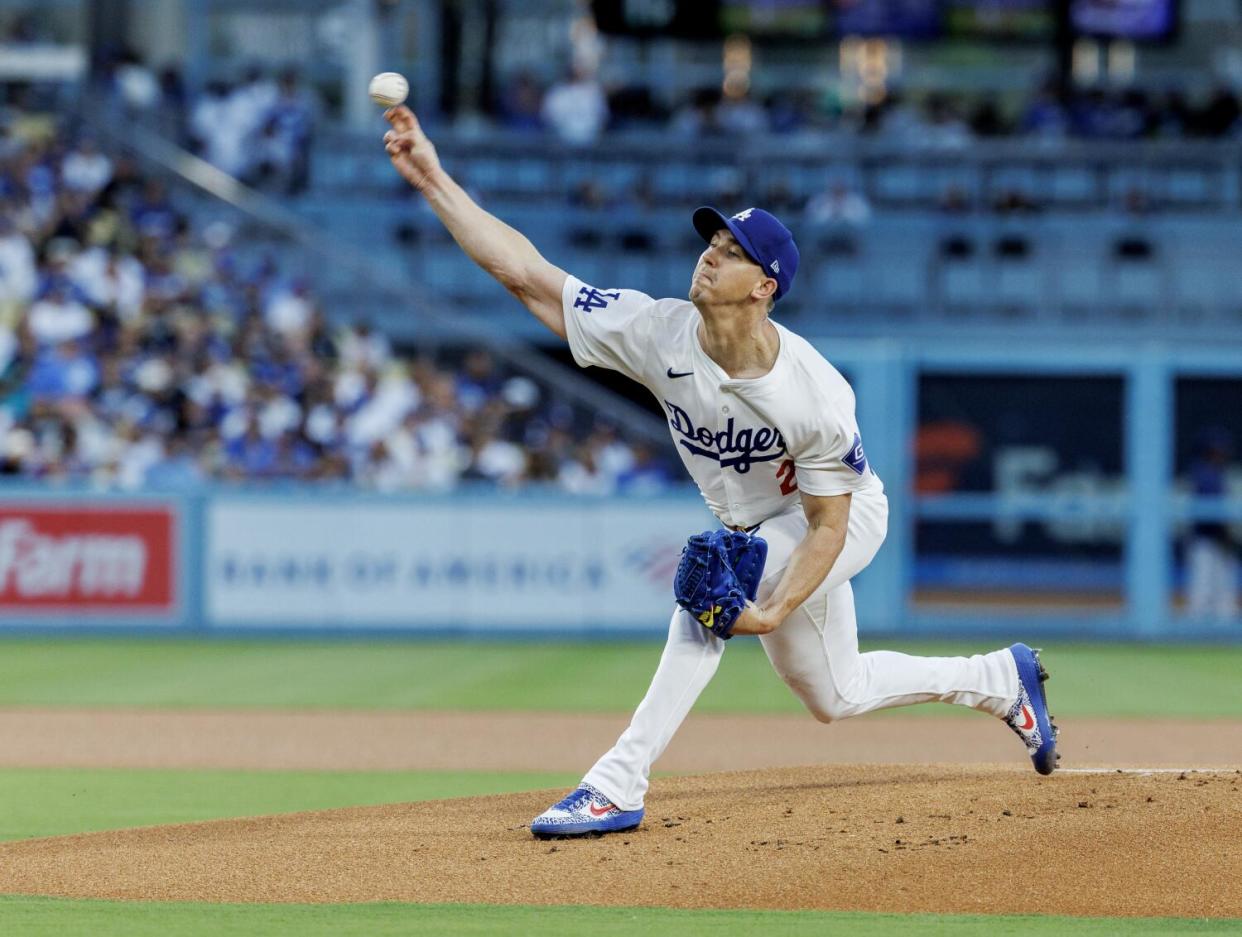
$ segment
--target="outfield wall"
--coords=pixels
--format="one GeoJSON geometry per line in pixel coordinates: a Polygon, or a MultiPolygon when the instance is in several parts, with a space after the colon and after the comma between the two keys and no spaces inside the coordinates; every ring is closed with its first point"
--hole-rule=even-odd
{"type": "MultiPolygon", "coordinates": [[[[117,495],[6,486],[0,489],[0,632],[127,632],[284,635],[399,634],[504,636],[658,637],[668,625],[673,571],[686,536],[715,523],[697,495],[689,490],[663,496],[590,499],[552,493],[385,496],[307,488],[255,490],[221,488],[186,494],[117,495]]],[[[1136,604],[1124,566],[979,556],[966,558],[908,557],[890,531],[890,541],[854,584],[862,633],[931,635],[1240,640],[1242,624],[1186,620],[1171,606],[1153,629],[1152,616],[1136,604]],[[895,595],[887,587],[896,572],[904,576],[895,595]]],[[[892,524],[900,526],[917,507],[895,498],[892,524]]],[[[1032,512],[1068,510],[1065,506],[1031,503],[1032,512]]]]}
{"type": "Polygon", "coordinates": [[[375,632],[656,634],[665,631],[671,606],[671,579],[686,536],[713,523],[698,497],[583,500],[550,495],[421,497],[382,497],[304,489],[265,493],[227,491],[135,498],[86,493],[53,493],[11,490],[0,501],[0,627],[12,630],[109,630],[124,629],[283,633],[375,632]]]}

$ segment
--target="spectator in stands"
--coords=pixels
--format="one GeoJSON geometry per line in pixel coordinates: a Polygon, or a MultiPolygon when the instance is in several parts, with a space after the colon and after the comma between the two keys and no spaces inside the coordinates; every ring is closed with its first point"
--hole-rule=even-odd
{"type": "Polygon", "coordinates": [[[993,138],[1006,135],[1010,129],[994,97],[988,96],[978,103],[969,120],[970,129],[975,136],[983,138],[993,138]]]}
{"type": "Polygon", "coordinates": [[[163,490],[173,490],[190,491],[204,483],[207,479],[200,457],[196,455],[187,437],[173,434],[167,437],[162,454],[146,470],[143,482],[145,486],[163,490]]]}
{"type": "Polygon", "coordinates": [[[252,65],[245,70],[240,81],[232,92],[233,108],[233,119],[238,123],[244,139],[253,140],[272,114],[281,94],[276,84],[259,65],[252,65]]]}
{"type": "Polygon", "coordinates": [[[840,179],[833,179],[823,191],[811,197],[806,206],[806,218],[812,224],[818,226],[829,226],[842,225],[854,227],[862,227],[871,219],[871,207],[864,194],[840,179]]]}
{"type": "Polygon", "coordinates": [[[456,398],[462,408],[468,413],[473,413],[481,409],[486,402],[495,398],[501,389],[502,379],[493,356],[484,349],[473,349],[467,355],[457,376],[456,385],[456,398]]]}
{"type": "Polygon", "coordinates": [[[602,420],[597,422],[592,432],[584,442],[584,446],[592,453],[592,460],[610,487],[615,489],[620,479],[634,468],[635,458],[633,450],[629,444],[620,438],[616,428],[612,423],[602,420]]]}
{"type": "Polygon", "coordinates": [[[503,91],[500,97],[497,108],[500,125],[505,129],[522,132],[535,132],[544,129],[541,114],[543,99],[543,92],[538,82],[530,72],[522,70],[503,83],[503,91]]]}
{"type": "Polygon", "coordinates": [[[111,89],[115,100],[126,111],[151,111],[161,102],[161,89],[156,75],[146,65],[139,54],[130,48],[121,53],[111,71],[111,89]]]}
{"type": "Polygon", "coordinates": [[[245,166],[245,148],[246,142],[242,125],[233,115],[232,89],[224,81],[212,81],[207,84],[203,95],[193,106],[190,121],[190,135],[193,147],[201,156],[216,167],[233,176],[241,176],[245,166]]]}
{"type": "Polygon", "coordinates": [[[571,456],[560,464],[557,476],[557,482],[560,487],[571,494],[600,496],[612,494],[616,487],[615,480],[602,471],[597,458],[597,453],[587,444],[574,447],[571,456]]]}
{"type": "Polygon", "coordinates": [[[25,389],[31,400],[51,399],[58,400],[86,398],[99,384],[99,365],[91,355],[84,351],[82,344],[74,340],[67,340],[58,344],[45,346],[38,351],[25,381],[25,389]]]}
{"type": "Polygon", "coordinates": [[[1040,88],[1035,97],[1027,106],[1019,121],[1018,128],[1020,132],[1034,136],[1052,139],[1063,138],[1069,134],[1071,127],[1070,117],[1063,96],[1054,82],[1048,81],[1040,88]]]}
{"type": "Polygon", "coordinates": [[[1151,132],[1154,137],[1165,139],[1178,139],[1189,136],[1194,124],[1194,115],[1184,93],[1178,90],[1169,90],[1162,98],[1158,98],[1153,102],[1152,109],[1151,132]]]}
{"type": "Polygon", "coordinates": [[[667,466],[656,458],[655,451],[651,445],[640,441],[633,444],[631,448],[633,457],[630,466],[617,477],[617,490],[629,494],[652,494],[667,490],[672,480],[667,466]]]}
{"type": "Polygon", "coordinates": [[[923,133],[922,144],[930,148],[949,150],[962,150],[969,145],[973,137],[970,127],[959,113],[957,103],[945,94],[934,94],[929,96],[924,106],[926,117],[923,133]]]}
{"type": "Polygon", "coordinates": [[[58,274],[50,279],[38,300],[30,306],[26,318],[31,335],[39,345],[44,347],[84,338],[95,328],[95,317],[91,310],[77,298],[66,278],[58,274]]]}
{"type": "Polygon", "coordinates": [[[561,141],[574,145],[586,145],[596,142],[607,124],[609,116],[607,101],[602,88],[596,77],[582,68],[574,67],[566,79],[550,88],[542,103],[541,115],[545,124],[561,141]]]}
{"type": "Polygon", "coordinates": [[[699,89],[692,94],[690,98],[675,109],[671,117],[669,130],[676,136],[685,139],[695,139],[718,130],[716,119],[716,106],[719,101],[719,92],[715,89],[699,89]]]}
{"type": "Polygon", "coordinates": [[[375,330],[368,322],[360,321],[345,327],[338,341],[339,353],[342,364],[347,367],[361,367],[377,369],[386,364],[392,355],[391,346],[386,336],[375,330]]]}
{"type": "Polygon", "coordinates": [[[9,22],[5,28],[2,41],[6,44],[24,45],[49,42],[53,39],[51,31],[47,23],[40,21],[34,14],[27,12],[19,12],[9,22]]]}
{"type": "Polygon", "coordinates": [[[317,103],[312,93],[303,84],[296,70],[287,68],[275,82],[259,68],[251,67],[235,87],[219,81],[209,83],[203,95],[193,106],[189,127],[192,145],[204,158],[224,171],[248,183],[269,184],[287,194],[296,194],[305,190],[309,177],[309,163],[317,103]]]}
{"type": "Polygon", "coordinates": [[[499,422],[493,419],[474,420],[468,439],[466,458],[467,463],[462,475],[463,480],[482,480],[504,487],[513,487],[521,481],[527,464],[525,453],[521,446],[503,437],[499,422]]]}
{"type": "Polygon", "coordinates": [[[278,85],[278,95],[267,115],[267,137],[270,142],[269,171],[273,171],[280,188],[285,194],[295,195],[304,191],[309,183],[310,173],[310,157],[318,104],[312,93],[303,85],[296,69],[288,68],[281,73],[278,85]]]}
{"type": "Polygon", "coordinates": [[[71,191],[94,195],[104,188],[111,181],[113,169],[112,161],[100,151],[95,141],[86,136],[62,159],[60,171],[64,185],[71,191]]]}
{"type": "Polygon", "coordinates": [[[873,129],[879,137],[891,141],[919,147],[924,141],[929,129],[929,122],[926,114],[902,93],[894,91],[886,100],[872,109],[874,116],[867,119],[863,127],[873,129]]]}
{"type": "Polygon", "coordinates": [[[777,134],[796,133],[810,127],[814,119],[814,104],[808,91],[782,91],[768,96],[764,103],[769,129],[777,134]]]}
{"type": "MultiPolygon", "coordinates": [[[[62,147],[36,135],[0,144],[0,286],[0,473],[135,488],[145,484],[184,488],[208,479],[263,480],[273,479],[348,480],[389,488],[450,488],[466,477],[509,485],[574,476],[573,466],[597,460],[610,468],[600,485],[612,485],[633,459],[615,427],[588,436],[573,430],[574,420],[531,379],[508,372],[487,352],[470,353],[460,367],[424,354],[408,362],[394,352],[386,338],[364,323],[329,332],[308,281],[288,280],[272,260],[237,251],[227,230],[197,229],[162,185],[143,175],[131,161],[108,156],[112,177],[101,186],[89,180],[97,149],[86,143],[62,147]],[[564,436],[565,444],[549,449],[538,440],[564,436]]],[[[643,475],[654,483],[658,468],[643,475]]]]}
{"type": "Polygon", "coordinates": [[[286,336],[296,336],[306,334],[312,325],[315,309],[308,284],[304,280],[298,279],[286,285],[281,283],[269,292],[264,305],[263,316],[266,324],[273,332],[286,336]]]}
{"type": "Polygon", "coordinates": [[[723,95],[716,108],[715,119],[716,127],[722,132],[736,138],[746,138],[764,133],[768,128],[768,118],[764,109],[745,89],[739,89],[733,93],[723,95]]]}
{"type": "Polygon", "coordinates": [[[146,289],[146,271],[137,257],[124,253],[116,243],[108,246],[97,245],[80,252],[68,266],[68,278],[90,305],[98,309],[112,310],[121,321],[134,322],[141,315],[146,289]]]}
{"type": "MultiPolygon", "coordinates": [[[[1221,521],[1195,521],[1192,525],[1186,549],[1187,589],[1187,612],[1192,616],[1232,621],[1238,614],[1238,563],[1237,548],[1227,524],[1221,521]]],[[[1232,466],[1232,441],[1227,433],[1220,429],[1213,429],[1204,433],[1199,446],[1199,453],[1189,472],[1192,492],[1199,497],[1222,499],[1228,494],[1228,474],[1232,466]]]]}
{"type": "Polygon", "coordinates": [[[38,277],[35,254],[29,238],[15,224],[16,211],[8,204],[0,202],[0,330],[12,327],[18,307],[32,299],[38,287],[38,277]]]}

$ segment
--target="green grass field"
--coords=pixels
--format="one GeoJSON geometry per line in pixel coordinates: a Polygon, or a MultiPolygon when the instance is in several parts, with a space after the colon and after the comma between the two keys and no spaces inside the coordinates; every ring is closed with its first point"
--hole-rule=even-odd
{"type": "Polygon", "coordinates": [[[508,772],[324,772],[120,769],[94,770],[0,768],[0,803],[7,805],[0,818],[0,840],[11,840],[131,827],[183,823],[206,820],[459,797],[564,787],[578,781],[578,776],[562,773],[508,772]]]}
{"type": "Polygon", "coordinates": [[[1242,933],[1242,922],[1139,919],[1116,920],[1051,917],[950,916],[748,911],[678,911],[654,909],[378,904],[340,905],[238,905],[129,903],[12,897],[0,897],[0,921],[24,937],[60,937],[67,934],[88,934],[92,937],[187,937],[191,935],[296,935],[300,937],[443,937],[496,937],[501,934],[558,937],[756,937],[979,937],[1106,937],[1173,937],[1177,935],[1220,937],[1242,933]]]}
{"type": "MultiPolygon", "coordinates": [[[[126,640],[11,640],[0,642],[0,706],[90,706],[521,710],[627,712],[640,699],[659,654],[658,644],[501,644],[406,642],[233,642],[126,640]]],[[[0,896],[0,934],[174,935],[498,935],[731,935],[1005,935],[1242,935],[1242,921],[1108,920],[1037,917],[904,916],[790,912],[688,912],[652,909],[530,908],[382,904],[321,906],[161,904],[0,896]]],[[[452,772],[290,772],[0,769],[0,839],[11,839],[207,819],[567,786],[575,779],[560,774],[452,772]]],[[[1079,645],[1049,645],[1044,654],[1054,676],[1057,712],[1072,715],[1241,718],[1242,649],[1079,645]]],[[[771,671],[756,642],[735,642],[698,709],[711,712],[798,712],[799,706],[771,671]]],[[[956,644],[902,642],[894,649],[948,655],[977,649],[956,644]]]]}
{"type": "MultiPolygon", "coordinates": [[[[0,643],[0,706],[132,706],[162,708],[242,707],[279,708],[510,710],[629,712],[641,698],[658,660],[661,645],[650,643],[302,642],[133,640],[10,640],[0,643]]],[[[1242,716],[1237,674],[1242,673],[1242,647],[1050,644],[1043,651],[1051,673],[1058,715],[1217,718],[1242,716]]],[[[737,640],[730,646],[718,675],[695,707],[700,712],[793,713],[801,706],[773,673],[756,640],[737,640]]],[[[905,641],[885,646],[915,654],[970,654],[987,646],[905,641]]],[[[916,707],[902,712],[946,714],[946,707],[916,707]]]]}

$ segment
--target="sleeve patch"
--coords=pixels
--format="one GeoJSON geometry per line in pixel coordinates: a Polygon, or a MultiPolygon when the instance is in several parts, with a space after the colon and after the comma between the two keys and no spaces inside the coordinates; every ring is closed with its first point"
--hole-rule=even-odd
{"type": "Polygon", "coordinates": [[[606,309],[611,301],[620,300],[620,291],[602,291],[593,287],[583,286],[578,290],[578,294],[573,303],[573,307],[588,313],[596,309],[606,309]]]}
{"type": "Polygon", "coordinates": [[[856,432],[854,436],[852,445],[848,452],[841,458],[844,464],[861,477],[867,470],[868,466],[860,436],[856,432]]]}

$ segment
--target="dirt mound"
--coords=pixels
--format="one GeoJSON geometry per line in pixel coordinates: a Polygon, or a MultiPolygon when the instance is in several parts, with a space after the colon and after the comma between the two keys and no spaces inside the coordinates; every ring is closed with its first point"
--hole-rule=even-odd
{"type": "Polygon", "coordinates": [[[31,840],[0,845],[0,893],[157,900],[256,902],[339,902],[384,901],[639,905],[697,908],[754,908],[1202,917],[1242,917],[1242,772],[1060,774],[1047,779],[1009,768],[938,766],[822,766],[658,780],[649,798],[647,819],[637,831],[592,840],[547,842],[532,839],[525,824],[563,791],[359,808],[31,840]]]}

